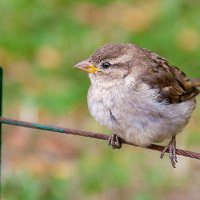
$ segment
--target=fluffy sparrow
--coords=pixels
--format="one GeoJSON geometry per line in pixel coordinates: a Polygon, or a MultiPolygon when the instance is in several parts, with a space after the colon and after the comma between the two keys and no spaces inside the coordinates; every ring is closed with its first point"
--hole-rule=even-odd
{"type": "Polygon", "coordinates": [[[172,66],[163,58],[156,54],[145,49],[140,48],[133,44],[108,44],[96,50],[88,59],[87,59],[75,65],[75,68],[88,72],[91,83],[88,93],[88,106],[91,114],[99,123],[108,127],[113,133],[109,139],[109,144],[114,148],[121,148],[121,139],[139,146],[147,146],[153,143],[162,141],[167,138],[172,139],[161,154],[161,158],[168,149],[172,165],[174,168],[177,161],[176,152],[176,135],[181,132],[188,122],[196,105],[195,97],[200,93],[197,87],[200,87],[200,79],[190,79],[181,71],[176,67],[172,66]]]}

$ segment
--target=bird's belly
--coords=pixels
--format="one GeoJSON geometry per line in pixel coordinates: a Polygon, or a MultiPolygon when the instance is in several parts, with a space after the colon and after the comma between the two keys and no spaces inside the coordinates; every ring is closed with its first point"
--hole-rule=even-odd
{"type": "Polygon", "coordinates": [[[106,126],[110,129],[116,134],[125,140],[133,143],[140,146],[145,146],[149,145],[154,142],[159,142],[180,132],[188,122],[195,107],[195,99],[178,104],[169,104],[169,105],[158,103],[156,104],[150,102],[148,98],[148,103],[136,101],[131,100],[131,102],[122,98],[117,99],[109,94],[107,91],[103,91],[101,96],[96,91],[92,91],[90,96],[88,94],[88,105],[90,112],[95,119],[101,124],[106,126]]]}
{"type": "MultiPolygon", "coordinates": [[[[119,132],[119,136],[128,141],[140,146],[147,146],[151,144],[151,143],[160,142],[167,138],[171,138],[172,136],[177,134],[181,132],[188,122],[190,118],[195,107],[195,99],[179,104],[160,105],[156,108],[152,108],[142,109],[138,108],[131,110],[130,108],[125,110],[125,112],[121,112],[121,116],[118,120],[118,124],[120,124],[120,130],[124,130],[119,132]]],[[[113,110],[113,116],[115,113],[113,110]]]]}

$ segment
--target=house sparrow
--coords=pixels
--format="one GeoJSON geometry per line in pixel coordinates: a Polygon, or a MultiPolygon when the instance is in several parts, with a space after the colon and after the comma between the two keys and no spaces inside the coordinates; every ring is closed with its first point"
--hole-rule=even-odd
{"type": "Polygon", "coordinates": [[[161,159],[167,150],[169,150],[169,156],[173,167],[177,164],[176,147],[176,135],[181,132],[188,122],[196,105],[195,97],[200,93],[197,87],[200,87],[200,79],[190,79],[181,71],[176,67],[170,65],[167,60],[154,53],[139,47],[133,44],[108,44],[96,50],[88,59],[87,59],[75,65],[75,68],[88,72],[91,83],[88,93],[88,106],[91,114],[99,123],[108,127],[113,133],[109,138],[109,144],[114,148],[121,148],[121,139],[139,146],[147,146],[153,143],[162,141],[167,138],[172,138],[161,154],[161,159]]]}

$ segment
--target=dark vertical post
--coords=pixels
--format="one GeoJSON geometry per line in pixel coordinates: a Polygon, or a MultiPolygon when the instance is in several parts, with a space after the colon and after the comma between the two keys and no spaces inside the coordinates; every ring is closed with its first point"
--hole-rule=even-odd
{"type": "MultiPolygon", "coordinates": [[[[3,70],[0,66],[0,118],[2,115],[2,105],[3,89],[3,70]]],[[[0,195],[1,193],[1,180],[2,176],[1,175],[2,175],[1,170],[2,164],[1,166],[2,162],[2,132],[1,127],[2,129],[2,124],[0,123],[0,195]]]]}

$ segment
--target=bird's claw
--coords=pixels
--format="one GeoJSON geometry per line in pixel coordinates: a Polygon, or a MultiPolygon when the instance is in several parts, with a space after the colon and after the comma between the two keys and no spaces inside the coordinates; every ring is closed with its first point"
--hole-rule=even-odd
{"type": "Polygon", "coordinates": [[[108,145],[110,146],[114,149],[120,149],[122,147],[122,143],[120,139],[116,134],[112,134],[111,136],[110,134],[108,141],[108,145]]]}
{"type": "Polygon", "coordinates": [[[178,162],[176,152],[176,140],[174,136],[171,141],[169,143],[164,149],[162,152],[160,157],[163,158],[163,157],[166,151],[167,152],[168,150],[169,154],[169,157],[171,161],[171,163],[174,169],[175,167],[176,169],[176,163],[178,162]]]}

